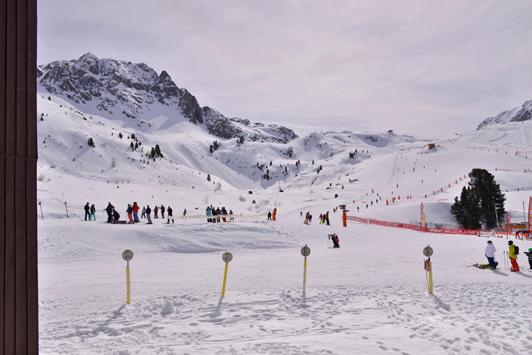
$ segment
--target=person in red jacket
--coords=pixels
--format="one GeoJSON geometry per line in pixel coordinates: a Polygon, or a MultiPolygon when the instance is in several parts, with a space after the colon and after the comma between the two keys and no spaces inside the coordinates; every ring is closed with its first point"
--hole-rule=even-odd
{"type": "Polygon", "coordinates": [[[132,208],[133,206],[133,213],[134,223],[139,223],[139,220],[138,213],[140,209],[139,204],[138,206],[137,202],[134,202],[132,208]]]}

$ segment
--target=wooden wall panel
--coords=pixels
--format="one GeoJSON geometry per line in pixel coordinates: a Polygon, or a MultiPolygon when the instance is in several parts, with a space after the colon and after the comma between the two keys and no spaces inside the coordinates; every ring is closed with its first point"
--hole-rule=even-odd
{"type": "Polygon", "coordinates": [[[0,355],[29,354],[33,355],[38,353],[38,298],[37,265],[37,219],[36,168],[37,156],[36,69],[37,9],[36,0],[1,0],[0,5],[0,355]]]}

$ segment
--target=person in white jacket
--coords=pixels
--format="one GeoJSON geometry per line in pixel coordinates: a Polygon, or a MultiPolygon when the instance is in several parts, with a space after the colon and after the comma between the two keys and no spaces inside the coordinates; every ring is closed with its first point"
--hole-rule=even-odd
{"type": "Polygon", "coordinates": [[[497,268],[498,262],[495,261],[495,255],[496,249],[491,240],[487,240],[487,245],[485,251],[485,255],[488,260],[491,269],[493,270],[497,268]]]}

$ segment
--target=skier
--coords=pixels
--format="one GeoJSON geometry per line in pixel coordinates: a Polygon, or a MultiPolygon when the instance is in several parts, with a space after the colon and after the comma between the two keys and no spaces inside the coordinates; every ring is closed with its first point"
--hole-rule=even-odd
{"type": "Polygon", "coordinates": [[[212,212],[211,208],[208,206],[207,205],[206,210],[207,222],[211,222],[211,218],[212,212]]]}
{"type": "Polygon", "coordinates": [[[132,208],[133,208],[133,213],[134,223],[139,223],[138,210],[139,212],[140,208],[136,201],[135,203],[134,201],[132,208]]]}
{"type": "Polygon", "coordinates": [[[183,212],[183,217],[186,217],[187,212],[186,207],[183,212]]]}
{"type": "Polygon", "coordinates": [[[160,206],[161,218],[163,218],[164,220],[165,216],[165,209],[164,205],[162,205],[160,206]]]}
{"type": "Polygon", "coordinates": [[[530,248],[529,247],[528,252],[524,252],[524,254],[528,256],[529,265],[531,270],[532,270],[532,248],[530,248]]]}
{"type": "Polygon", "coordinates": [[[324,216],[325,221],[327,225],[330,225],[329,215],[329,211],[327,211],[324,216]]]}
{"type": "Polygon", "coordinates": [[[168,217],[167,224],[171,223],[170,222],[171,219],[172,223],[173,224],[174,224],[173,211],[171,207],[169,206],[168,205],[167,212],[167,219],[168,217]]]}
{"type": "Polygon", "coordinates": [[[339,242],[339,238],[337,234],[335,233],[328,235],[329,239],[333,242],[333,248],[338,248],[340,247],[339,242]]]}
{"type": "Polygon", "coordinates": [[[514,245],[513,241],[508,241],[509,249],[508,253],[512,267],[511,266],[511,271],[514,272],[518,272],[520,271],[519,266],[517,260],[518,251],[518,247],[514,245]]]}
{"type": "Polygon", "coordinates": [[[271,211],[269,211],[267,215],[267,220],[270,221],[271,221],[271,211]]]}
{"type": "Polygon", "coordinates": [[[154,214],[154,218],[157,219],[158,219],[158,210],[159,210],[157,205],[156,205],[153,210],[154,214]]]}
{"type": "Polygon", "coordinates": [[[85,221],[90,221],[90,206],[88,201],[84,207],[85,215],[85,221]]]}
{"type": "Polygon", "coordinates": [[[227,211],[225,207],[222,207],[221,212],[222,220],[223,222],[227,222],[227,211]]]}
{"type": "Polygon", "coordinates": [[[133,218],[133,209],[131,205],[132,204],[128,204],[126,211],[128,218],[128,223],[130,224],[134,223],[133,218]]]}
{"type": "Polygon", "coordinates": [[[108,217],[107,223],[112,223],[113,217],[113,213],[114,207],[109,201],[108,205],[105,210],[106,210],[108,217]]]}
{"type": "Polygon", "coordinates": [[[90,209],[91,215],[91,219],[94,221],[96,221],[96,209],[95,204],[92,204],[90,209]]]}
{"type": "Polygon", "coordinates": [[[147,220],[148,220],[147,224],[153,224],[151,218],[151,213],[152,211],[148,204],[146,207],[146,212],[147,220]]]}
{"type": "Polygon", "coordinates": [[[146,209],[144,206],[142,209],[141,215],[141,219],[147,218],[146,217],[146,209]]]}
{"type": "Polygon", "coordinates": [[[491,240],[487,240],[487,245],[485,249],[485,255],[488,260],[491,269],[494,270],[497,268],[498,262],[495,261],[495,255],[496,249],[491,240]]]}
{"type": "Polygon", "coordinates": [[[230,222],[234,222],[234,215],[232,210],[229,210],[230,222]]]}

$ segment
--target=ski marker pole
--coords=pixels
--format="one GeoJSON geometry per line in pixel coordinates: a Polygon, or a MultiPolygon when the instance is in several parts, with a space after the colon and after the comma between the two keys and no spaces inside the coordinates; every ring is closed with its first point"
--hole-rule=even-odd
{"type": "Polygon", "coordinates": [[[228,268],[229,262],[233,259],[233,255],[229,252],[225,252],[222,256],[222,259],[225,263],[224,273],[223,280],[222,288],[221,293],[221,295],[222,299],[225,295],[226,285],[227,280],[228,268]]]}
{"type": "Polygon", "coordinates": [[[131,304],[131,285],[130,270],[129,261],[133,259],[134,254],[132,250],[126,249],[127,250],[123,250],[122,257],[126,262],[126,304],[131,304]]]}
{"type": "Polygon", "coordinates": [[[310,254],[310,248],[306,245],[301,249],[301,253],[303,257],[304,255],[303,277],[303,297],[306,297],[306,293],[307,273],[307,256],[311,255],[310,254]]]}

